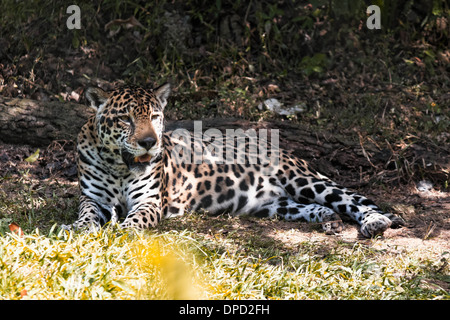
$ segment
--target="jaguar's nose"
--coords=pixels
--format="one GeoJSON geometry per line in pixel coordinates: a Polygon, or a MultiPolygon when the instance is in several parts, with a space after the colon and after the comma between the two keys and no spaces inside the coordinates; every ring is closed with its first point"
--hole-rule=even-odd
{"type": "Polygon", "coordinates": [[[148,151],[149,150],[155,145],[156,141],[156,139],[152,137],[147,137],[143,139],[137,141],[138,145],[144,148],[148,151]]]}

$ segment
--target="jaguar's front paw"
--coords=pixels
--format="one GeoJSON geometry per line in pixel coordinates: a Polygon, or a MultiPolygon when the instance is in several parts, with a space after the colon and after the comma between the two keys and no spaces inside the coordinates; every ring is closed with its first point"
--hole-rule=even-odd
{"type": "Polygon", "coordinates": [[[141,219],[139,219],[133,215],[126,217],[123,222],[119,224],[119,227],[122,229],[130,229],[143,230],[147,227],[145,223],[146,222],[141,219]]]}
{"type": "Polygon", "coordinates": [[[87,233],[93,232],[97,232],[101,229],[101,225],[97,222],[93,221],[88,222],[84,221],[76,221],[75,223],[67,225],[61,225],[61,229],[68,231],[76,231],[89,232],[87,233]]]}
{"type": "Polygon", "coordinates": [[[368,238],[383,234],[385,230],[387,230],[392,224],[391,220],[385,216],[379,213],[373,213],[366,215],[361,224],[361,228],[360,230],[363,235],[368,238]]]}
{"type": "Polygon", "coordinates": [[[60,226],[61,229],[67,231],[72,231],[74,229],[73,225],[69,225],[71,224],[67,225],[64,224],[60,226]]]}

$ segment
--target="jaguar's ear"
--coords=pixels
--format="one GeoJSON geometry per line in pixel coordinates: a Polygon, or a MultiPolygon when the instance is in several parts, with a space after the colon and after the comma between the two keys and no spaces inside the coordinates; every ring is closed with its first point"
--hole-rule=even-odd
{"type": "Polygon", "coordinates": [[[171,87],[170,83],[166,83],[153,90],[154,91],[156,96],[160,101],[161,103],[161,107],[164,108],[167,103],[167,100],[171,92],[171,87]]]}
{"type": "Polygon", "coordinates": [[[95,109],[96,110],[98,110],[100,106],[101,105],[106,102],[109,97],[110,94],[106,92],[99,88],[94,88],[92,87],[87,89],[85,95],[90,104],[89,106],[95,109]]]}

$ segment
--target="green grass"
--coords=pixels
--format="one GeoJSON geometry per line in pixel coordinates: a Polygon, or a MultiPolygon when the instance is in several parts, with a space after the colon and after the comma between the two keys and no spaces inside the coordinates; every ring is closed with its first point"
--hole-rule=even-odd
{"type": "MultiPolygon", "coordinates": [[[[433,261],[418,250],[393,254],[375,250],[359,244],[353,246],[339,245],[333,248],[324,256],[314,253],[318,246],[308,243],[301,243],[296,254],[288,255],[284,254],[261,258],[243,250],[237,251],[229,250],[214,241],[208,241],[188,231],[166,232],[127,233],[109,228],[93,234],[71,234],[64,232],[57,234],[41,235],[37,232],[20,237],[14,234],[8,234],[0,237],[0,298],[5,299],[228,299],[449,299],[449,293],[439,286],[438,271],[443,264],[433,261]]],[[[442,275],[440,281],[448,281],[448,276],[442,275]]]]}
{"type": "MultiPolygon", "coordinates": [[[[251,226],[264,220],[246,220],[228,217],[208,218],[198,214],[165,221],[159,229],[143,232],[126,232],[113,227],[107,227],[96,233],[71,233],[59,230],[56,224],[49,226],[42,224],[40,231],[32,228],[38,226],[43,216],[58,219],[53,210],[58,197],[44,199],[37,191],[29,192],[24,179],[22,189],[15,201],[0,195],[0,205],[4,208],[9,207],[11,211],[0,213],[0,299],[7,299],[448,299],[449,268],[446,263],[449,253],[436,250],[391,248],[377,249],[383,240],[350,243],[331,239],[324,242],[304,241],[288,246],[251,226]],[[13,220],[23,227],[24,236],[9,232],[8,226],[13,220]],[[35,204],[34,215],[29,217],[30,203],[35,204]]],[[[77,200],[73,197],[66,217],[61,216],[58,221],[74,218],[77,200]]]]}
{"type": "Polygon", "coordinates": [[[190,248],[182,250],[177,246],[184,241],[183,236],[130,234],[105,229],[97,233],[76,235],[65,232],[43,236],[37,232],[21,237],[9,234],[0,238],[0,297],[4,299],[18,299],[22,298],[39,299],[182,299],[200,297],[200,293],[190,271],[194,272],[196,267],[193,255],[187,255],[190,248]]]}

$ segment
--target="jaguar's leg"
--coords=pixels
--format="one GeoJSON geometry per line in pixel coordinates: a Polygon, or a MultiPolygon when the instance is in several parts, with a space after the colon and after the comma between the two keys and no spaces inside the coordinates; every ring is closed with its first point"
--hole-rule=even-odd
{"type": "Polygon", "coordinates": [[[83,229],[94,230],[98,230],[109,220],[100,206],[92,199],[84,195],[81,195],[78,213],[78,219],[71,225],[62,225],[61,227],[67,230],[74,229],[79,230],[83,229]]]}
{"type": "MultiPolygon", "coordinates": [[[[345,189],[342,194],[339,195],[340,201],[337,201],[333,208],[338,212],[347,215],[361,225],[360,232],[366,237],[371,237],[382,234],[389,228],[397,228],[405,224],[404,220],[400,217],[390,213],[383,212],[375,203],[363,196],[345,189]]],[[[337,194],[335,190],[333,194],[337,194]]]]}
{"type": "Polygon", "coordinates": [[[146,202],[138,205],[130,211],[124,221],[120,225],[120,227],[125,228],[148,229],[146,228],[154,227],[160,222],[161,218],[161,209],[158,205],[153,202],[146,202]]]}
{"type": "Polygon", "coordinates": [[[404,225],[404,221],[399,217],[389,213],[384,213],[375,203],[363,196],[338,185],[331,181],[314,181],[311,188],[306,179],[302,179],[302,183],[297,184],[298,189],[293,192],[294,199],[300,201],[306,199],[332,209],[337,213],[346,215],[361,225],[360,231],[366,237],[372,237],[376,235],[381,234],[390,227],[397,227],[404,225]]]}

